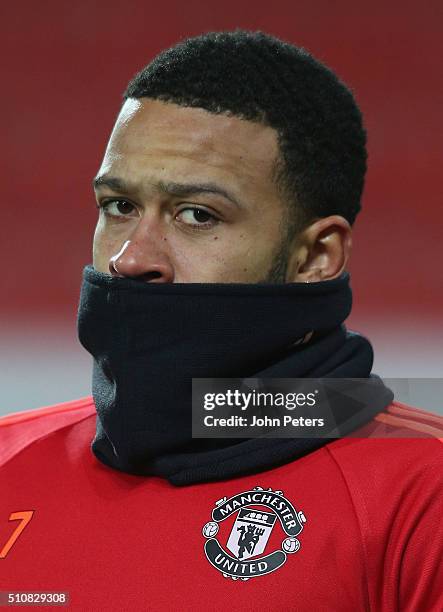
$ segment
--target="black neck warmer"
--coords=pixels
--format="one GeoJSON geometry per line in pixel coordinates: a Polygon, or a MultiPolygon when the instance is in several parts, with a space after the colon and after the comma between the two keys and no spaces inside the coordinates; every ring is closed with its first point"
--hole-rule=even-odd
{"type": "MultiPolygon", "coordinates": [[[[158,284],[111,277],[87,266],[84,271],[78,318],[79,339],[94,358],[93,395],[97,413],[97,431],[91,447],[97,458],[106,465],[131,474],[161,476],[178,485],[228,478],[269,469],[303,456],[327,443],[328,439],[279,439],[219,440],[191,439],[192,378],[278,378],[323,377],[364,378],[370,377],[373,355],[371,344],[359,334],[347,332],[343,324],[351,309],[352,296],[347,272],[335,280],[314,283],[262,284],[158,284]],[[299,342],[313,329],[313,335],[307,344],[299,342]]],[[[353,421],[353,430],[361,426],[392,402],[392,393],[379,381],[372,405],[361,410],[353,421]]]]}

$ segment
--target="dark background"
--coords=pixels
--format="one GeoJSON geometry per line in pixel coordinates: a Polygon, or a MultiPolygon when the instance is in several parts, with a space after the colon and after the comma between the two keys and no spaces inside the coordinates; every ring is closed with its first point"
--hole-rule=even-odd
{"type": "Polygon", "coordinates": [[[0,413],[71,399],[89,392],[89,360],[75,340],[75,318],[82,267],[91,260],[91,244],[96,214],[91,185],[128,80],[160,50],[185,37],[206,31],[236,28],[261,29],[306,48],[335,71],[352,88],[363,111],[369,138],[369,167],[362,211],[356,223],[351,271],[355,307],[348,326],[368,334],[377,352],[376,367],[385,376],[443,376],[443,301],[442,242],[443,212],[440,182],[442,155],[441,115],[443,106],[441,66],[443,48],[441,0],[423,2],[303,1],[277,1],[261,4],[239,0],[219,2],[161,2],[106,0],[90,2],[20,0],[1,4],[2,95],[0,101],[3,134],[0,155],[2,174],[1,344],[0,413]]]}

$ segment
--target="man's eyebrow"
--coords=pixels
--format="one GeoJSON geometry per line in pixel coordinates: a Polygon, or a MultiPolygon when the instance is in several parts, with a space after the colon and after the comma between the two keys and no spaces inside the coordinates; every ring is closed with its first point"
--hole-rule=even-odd
{"type": "Polygon", "coordinates": [[[187,183],[167,182],[159,181],[157,185],[160,191],[173,196],[182,197],[203,194],[211,194],[220,195],[231,202],[238,207],[241,207],[240,202],[231,194],[227,190],[213,182],[201,183],[187,183]]]}
{"type": "MultiPolygon", "coordinates": [[[[213,182],[195,183],[183,183],[158,181],[153,185],[159,192],[178,197],[184,197],[202,194],[211,194],[220,195],[231,202],[238,207],[242,207],[241,203],[231,194],[224,188],[213,182]]],[[[134,186],[119,178],[104,174],[96,176],[93,180],[93,188],[97,189],[102,186],[108,187],[114,191],[122,193],[128,193],[135,190],[134,186]]]]}
{"type": "Polygon", "coordinates": [[[106,175],[106,174],[96,176],[93,180],[93,188],[96,189],[102,186],[106,186],[115,191],[124,192],[130,191],[130,186],[123,180],[119,178],[106,175]]]}

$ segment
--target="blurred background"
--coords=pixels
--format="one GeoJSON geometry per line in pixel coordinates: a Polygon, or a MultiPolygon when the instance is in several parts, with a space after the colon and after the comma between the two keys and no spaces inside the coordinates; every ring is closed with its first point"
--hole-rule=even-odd
{"type": "Polygon", "coordinates": [[[441,75],[443,8],[442,0],[375,2],[356,0],[295,0],[254,3],[243,0],[154,2],[139,0],[54,1],[17,0],[3,3],[0,10],[3,95],[0,100],[2,131],[0,162],[3,178],[0,325],[0,415],[82,397],[90,392],[90,358],[77,342],[75,321],[82,267],[91,260],[91,247],[96,211],[91,185],[128,80],[162,49],[188,36],[208,31],[236,28],[261,29],[306,48],[335,71],[352,88],[363,111],[369,138],[369,167],[362,211],[355,225],[353,259],[350,268],[354,293],[354,309],[347,326],[370,337],[376,353],[375,371],[385,377],[441,378],[443,374],[443,296],[442,249],[443,211],[441,192],[443,89],[441,75]]]}

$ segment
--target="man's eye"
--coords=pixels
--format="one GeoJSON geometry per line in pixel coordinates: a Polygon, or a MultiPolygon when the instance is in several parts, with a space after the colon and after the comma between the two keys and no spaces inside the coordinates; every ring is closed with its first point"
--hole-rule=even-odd
{"type": "Polygon", "coordinates": [[[125,200],[112,200],[104,201],[100,206],[104,211],[106,215],[114,217],[134,216],[137,215],[137,211],[134,205],[129,202],[125,200]]]}
{"type": "Polygon", "coordinates": [[[187,225],[203,228],[207,227],[211,227],[216,224],[218,220],[211,214],[205,210],[200,208],[193,207],[189,207],[180,211],[177,216],[180,217],[180,221],[181,221],[187,225]]]}

